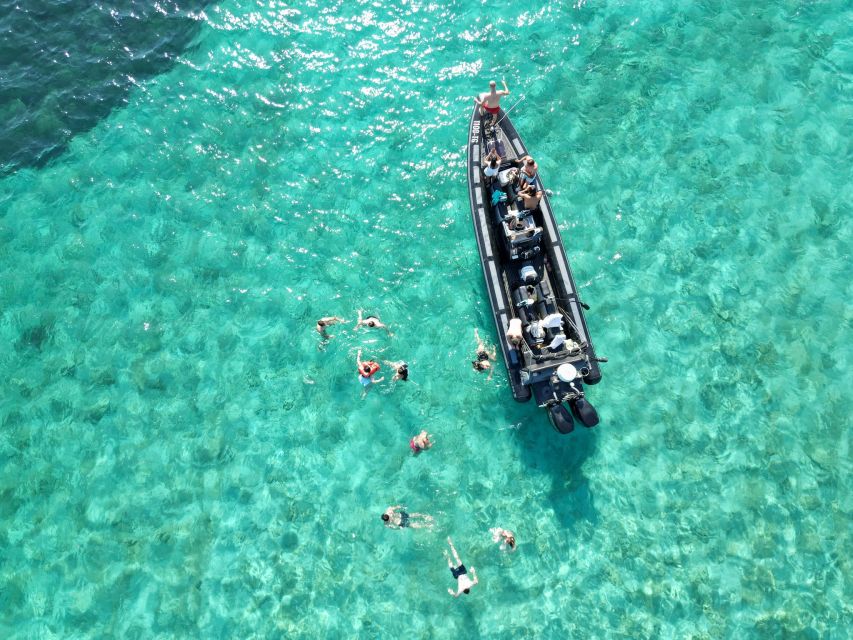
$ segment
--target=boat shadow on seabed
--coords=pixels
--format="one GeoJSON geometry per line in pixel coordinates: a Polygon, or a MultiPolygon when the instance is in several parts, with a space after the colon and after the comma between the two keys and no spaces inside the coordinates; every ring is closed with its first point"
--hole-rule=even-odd
{"type": "Polygon", "coordinates": [[[520,459],[534,471],[549,477],[552,484],[548,495],[555,515],[561,527],[571,532],[585,521],[591,525],[597,524],[598,516],[588,478],[583,473],[584,463],[597,451],[598,435],[595,429],[578,429],[568,437],[558,437],[539,413],[532,412],[528,419],[530,427],[519,430],[519,449],[520,459]]]}

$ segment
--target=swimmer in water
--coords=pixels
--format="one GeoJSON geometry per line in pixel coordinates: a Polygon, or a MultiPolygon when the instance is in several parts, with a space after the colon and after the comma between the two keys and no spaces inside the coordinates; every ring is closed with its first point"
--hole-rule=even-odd
{"type": "Polygon", "coordinates": [[[388,507],[381,517],[386,527],[397,529],[406,528],[432,528],[434,525],[434,521],[431,515],[416,513],[407,513],[402,505],[388,507]]]}
{"type": "Polygon", "coordinates": [[[371,315],[365,318],[362,318],[363,311],[358,309],[358,321],[354,328],[355,331],[361,326],[365,326],[371,328],[379,328],[384,329],[391,335],[389,328],[376,316],[371,315]]]}
{"type": "Polygon", "coordinates": [[[328,339],[334,336],[327,335],[326,329],[327,327],[340,322],[345,322],[345,319],[339,317],[333,316],[323,317],[318,320],[316,324],[316,330],[324,339],[328,339]]]}
{"type": "Polygon", "coordinates": [[[472,587],[478,584],[478,580],[475,568],[471,566],[471,574],[473,577],[473,581],[469,578],[468,571],[462,562],[454,546],[450,537],[447,540],[453,555],[454,564],[446,550],[443,551],[452,575],[457,582],[457,590],[448,589],[448,593],[453,596],[457,597],[462,594],[469,594],[472,587]]]}
{"type": "Polygon", "coordinates": [[[414,455],[420,454],[420,452],[432,447],[434,443],[430,438],[433,436],[423,429],[419,434],[411,438],[409,445],[414,455]]]}
{"type": "Polygon", "coordinates": [[[397,362],[384,361],[386,365],[395,370],[395,374],[392,378],[392,381],[400,380],[407,381],[408,379],[409,372],[407,363],[403,361],[397,362]]]}
{"type": "Polygon", "coordinates": [[[362,352],[360,348],[357,353],[357,370],[360,382],[363,388],[362,398],[374,383],[382,382],[385,377],[376,378],[372,377],[380,370],[380,365],[373,360],[364,361],[360,360],[362,352]]]}
{"type": "Polygon", "coordinates": [[[475,371],[489,371],[488,379],[492,379],[493,369],[490,360],[496,360],[496,348],[493,346],[489,347],[480,337],[476,328],[474,330],[477,343],[476,355],[477,359],[471,363],[475,371]]]}
{"type": "Polygon", "coordinates": [[[511,531],[498,527],[498,528],[489,529],[493,537],[493,542],[501,542],[501,550],[516,551],[516,541],[514,533],[511,531]]]}

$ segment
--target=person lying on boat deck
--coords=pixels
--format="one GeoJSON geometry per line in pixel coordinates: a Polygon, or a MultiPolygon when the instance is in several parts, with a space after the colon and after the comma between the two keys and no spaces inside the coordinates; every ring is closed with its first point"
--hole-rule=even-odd
{"type": "Polygon", "coordinates": [[[381,328],[386,330],[389,334],[391,334],[390,330],[377,316],[371,315],[363,319],[362,316],[363,311],[359,308],[358,313],[358,321],[354,328],[355,331],[361,326],[365,326],[371,328],[381,328]]]}
{"type": "Polygon", "coordinates": [[[522,205],[524,209],[532,211],[537,208],[541,199],[545,192],[537,189],[535,184],[530,184],[522,180],[523,184],[517,195],[522,201],[522,205]]]}
{"type": "Polygon", "coordinates": [[[520,160],[518,165],[521,169],[518,175],[519,182],[521,186],[530,185],[535,185],[536,180],[538,173],[538,165],[531,156],[527,155],[520,160]]]}
{"type": "Polygon", "coordinates": [[[407,381],[409,372],[407,363],[403,361],[397,362],[384,361],[386,365],[394,369],[396,374],[392,377],[392,381],[400,380],[407,381]]]}
{"type": "Polygon", "coordinates": [[[430,440],[431,435],[426,430],[422,430],[419,434],[410,439],[409,446],[415,455],[419,454],[420,452],[429,448],[433,445],[433,441],[430,440]]]}
{"type": "Polygon", "coordinates": [[[388,507],[381,517],[387,527],[396,529],[407,528],[432,528],[434,525],[434,520],[432,516],[426,514],[416,513],[407,513],[402,505],[388,507]]]}
{"type": "Polygon", "coordinates": [[[478,580],[475,568],[471,566],[471,574],[473,577],[473,582],[468,576],[468,572],[461,560],[454,546],[450,537],[447,540],[453,555],[454,564],[446,550],[443,551],[452,575],[457,582],[457,590],[448,589],[448,593],[453,596],[457,597],[462,594],[469,594],[472,587],[478,584],[478,580]]]}
{"type": "Polygon", "coordinates": [[[499,135],[496,135],[492,138],[487,139],[486,144],[486,148],[487,152],[490,151],[495,150],[501,158],[505,158],[507,154],[505,148],[503,141],[499,135]]]}
{"type": "Polygon", "coordinates": [[[500,106],[500,100],[502,96],[509,95],[509,91],[505,80],[501,80],[504,88],[502,91],[496,90],[496,82],[493,80],[489,82],[490,91],[480,96],[474,96],[475,103],[480,106],[480,115],[484,116],[486,112],[492,115],[491,126],[494,126],[497,122],[500,106]]]}
{"type": "Polygon", "coordinates": [[[326,327],[327,327],[340,322],[345,322],[345,319],[339,317],[333,316],[328,317],[323,317],[318,320],[316,326],[316,330],[322,337],[327,339],[333,336],[328,335],[326,331],[326,327]]]}
{"type": "Polygon", "coordinates": [[[520,346],[523,340],[522,327],[522,323],[520,318],[512,318],[509,322],[509,326],[506,333],[508,341],[515,347],[520,346]]]}
{"type": "Polygon", "coordinates": [[[357,353],[357,369],[360,382],[364,388],[365,393],[372,384],[380,382],[384,380],[384,376],[377,379],[373,378],[374,374],[379,371],[380,366],[377,362],[369,360],[367,361],[362,361],[361,356],[362,352],[360,348],[357,353]]]}
{"type": "Polygon", "coordinates": [[[496,360],[496,347],[492,346],[488,347],[484,341],[480,337],[476,328],[474,330],[477,347],[476,353],[477,359],[471,363],[475,371],[484,371],[488,370],[489,374],[488,378],[490,379],[493,373],[493,369],[490,360],[496,360]]]}

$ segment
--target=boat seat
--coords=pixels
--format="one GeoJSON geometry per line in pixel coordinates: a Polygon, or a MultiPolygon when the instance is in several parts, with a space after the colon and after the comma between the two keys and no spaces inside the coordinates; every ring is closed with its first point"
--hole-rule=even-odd
{"type": "Polygon", "coordinates": [[[493,208],[496,221],[501,223],[506,218],[507,212],[507,202],[498,202],[493,208]]]}
{"type": "Polygon", "coordinates": [[[511,238],[512,245],[529,244],[530,246],[539,244],[542,234],[542,227],[537,227],[533,228],[529,227],[526,230],[514,232],[511,238]]]}
{"type": "Polygon", "coordinates": [[[543,302],[543,309],[541,312],[543,316],[557,312],[557,307],[549,285],[546,281],[541,281],[537,286],[537,292],[543,302]]]}
{"type": "Polygon", "coordinates": [[[517,313],[524,326],[528,325],[532,316],[535,316],[535,312],[527,305],[527,295],[525,287],[523,286],[516,289],[512,292],[512,300],[517,313]]]}

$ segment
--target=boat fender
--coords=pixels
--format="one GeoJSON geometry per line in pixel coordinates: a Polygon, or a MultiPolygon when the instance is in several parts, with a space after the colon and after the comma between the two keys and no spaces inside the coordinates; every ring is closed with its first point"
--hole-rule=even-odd
{"type": "Polygon", "coordinates": [[[594,407],[584,398],[578,398],[570,402],[572,410],[575,416],[585,427],[590,428],[596,426],[599,422],[599,417],[594,407]]]}
{"type": "Polygon", "coordinates": [[[363,361],[358,371],[359,375],[366,377],[371,377],[380,370],[380,365],[373,361],[363,361]]]}

